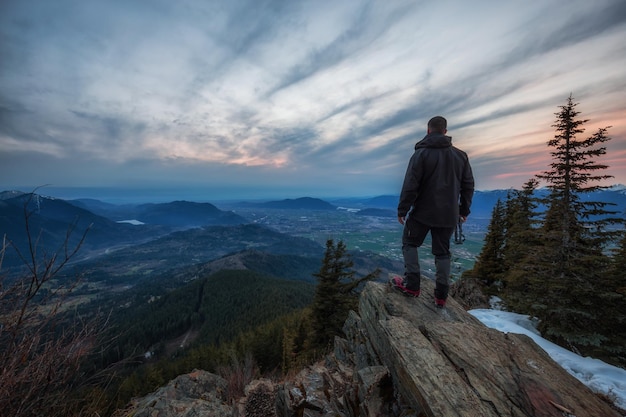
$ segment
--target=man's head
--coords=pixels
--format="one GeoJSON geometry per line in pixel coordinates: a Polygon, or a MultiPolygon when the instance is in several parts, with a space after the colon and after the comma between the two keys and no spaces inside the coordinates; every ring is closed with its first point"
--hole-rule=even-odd
{"type": "Polygon", "coordinates": [[[427,127],[428,129],[428,133],[434,133],[445,134],[447,131],[447,121],[444,117],[440,116],[435,116],[429,120],[427,127]]]}

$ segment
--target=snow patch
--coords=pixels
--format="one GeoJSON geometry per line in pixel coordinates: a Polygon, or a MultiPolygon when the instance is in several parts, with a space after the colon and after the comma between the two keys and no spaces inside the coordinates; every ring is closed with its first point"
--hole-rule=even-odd
{"type": "Polygon", "coordinates": [[[341,207],[337,207],[337,211],[346,211],[352,213],[356,213],[360,211],[361,211],[361,209],[355,208],[344,207],[340,206],[341,207]]]}
{"type": "Polygon", "coordinates": [[[138,220],[133,219],[131,220],[124,220],[116,222],[118,223],[124,223],[134,225],[142,225],[146,224],[138,220]]]}
{"type": "Polygon", "coordinates": [[[556,362],[568,372],[594,391],[605,394],[610,398],[615,397],[615,405],[626,410],[626,370],[608,364],[597,359],[578,355],[542,338],[536,328],[537,321],[528,316],[516,313],[489,309],[476,309],[467,311],[488,327],[507,333],[522,334],[529,336],[556,362]]]}

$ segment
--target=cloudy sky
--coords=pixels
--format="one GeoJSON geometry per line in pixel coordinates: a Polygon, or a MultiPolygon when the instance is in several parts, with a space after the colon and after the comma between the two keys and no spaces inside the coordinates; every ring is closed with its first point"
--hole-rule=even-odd
{"type": "Polygon", "coordinates": [[[554,114],[572,93],[590,136],[600,127],[610,126],[608,152],[604,159],[616,183],[626,183],[626,3],[622,0],[525,1],[288,0],[1,0],[0,5],[0,189],[46,185],[57,187],[145,189],[152,193],[178,193],[184,198],[292,197],[397,194],[415,142],[423,137],[427,120],[438,113],[448,118],[452,142],[470,155],[478,189],[520,187],[529,178],[548,167],[550,156],[546,142],[554,137],[554,114]]]}

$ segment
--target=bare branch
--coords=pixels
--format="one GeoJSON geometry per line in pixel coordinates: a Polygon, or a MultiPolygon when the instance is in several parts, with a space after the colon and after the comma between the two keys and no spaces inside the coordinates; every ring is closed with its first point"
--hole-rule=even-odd
{"type": "Polygon", "coordinates": [[[78,286],[82,278],[78,275],[72,282],[51,285],[54,279],[78,252],[85,240],[91,225],[84,231],[76,245],[71,245],[71,239],[77,227],[77,220],[69,225],[63,244],[50,256],[40,255],[38,251],[42,234],[34,235],[32,221],[35,211],[30,208],[38,196],[31,192],[24,204],[24,217],[28,246],[26,255],[20,252],[18,245],[4,235],[0,252],[0,407],[3,414],[15,416],[36,415],[60,416],[79,413],[79,404],[68,401],[73,388],[79,379],[79,368],[83,360],[94,348],[101,326],[97,326],[98,316],[88,320],[78,316],[70,317],[65,311],[69,294],[78,286]],[[2,262],[8,248],[14,249],[26,268],[22,276],[10,280],[2,274],[2,262]]]}

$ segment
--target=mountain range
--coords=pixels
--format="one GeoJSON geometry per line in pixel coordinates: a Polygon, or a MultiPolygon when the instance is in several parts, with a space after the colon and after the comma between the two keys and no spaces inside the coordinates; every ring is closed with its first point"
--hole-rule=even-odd
{"type": "MultiPolygon", "coordinates": [[[[290,235],[250,221],[233,211],[221,210],[212,204],[181,201],[158,204],[124,205],[119,206],[96,200],[63,200],[30,193],[0,192],[0,232],[11,242],[4,254],[2,270],[14,275],[23,273],[24,259],[29,259],[29,242],[36,242],[36,254],[48,259],[55,254],[64,252],[63,246],[70,229],[69,248],[81,244],[80,251],[62,273],[69,278],[82,275],[84,284],[74,291],[74,295],[103,298],[106,292],[113,291],[118,299],[115,303],[124,305],[122,294],[151,297],[183,286],[195,277],[208,275],[223,270],[243,270],[254,271],[278,278],[308,282],[314,282],[313,275],[318,269],[325,250],[322,244],[308,238],[290,235]],[[28,228],[34,240],[29,241],[26,230],[28,218],[28,228]],[[83,231],[87,231],[84,242],[80,241],[83,231]]],[[[386,272],[399,270],[402,264],[375,253],[352,250],[355,273],[365,275],[378,268],[386,272]]],[[[266,210],[313,210],[328,210],[330,203],[318,199],[304,198],[263,205],[266,210]]]]}
{"type": "MultiPolygon", "coordinates": [[[[328,201],[337,206],[354,208],[375,213],[384,217],[389,216],[389,212],[383,211],[378,212],[367,210],[372,209],[395,210],[397,208],[399,197],[398,195],[384,195],[368,198],[355,198],[335,199],[328,201]]],[[[501,189],[500,190],[480,191],[475,192],[473,199],[470,218],[483,220],[491,218],[492,210],[498,200],[505,201],[508,194],[513,190],[501,189]]],[[[615,211],[622,214],[626,213],[626,186],[620,185],[616,185],[612,187],[581,195],[581,201],[598,201],[613,204],[605,208],[608,210],[615,211]]],[[[545,189],[539,189],[536,193],[540,196],[546,196],[549,190],[545,189]]]]}
{"type": "Polygon", "coordinates": [[[134,220],[138,223],[166,226],[176,228],[188,228],[209,225],[232,225],[249,223],[246,219],[230,211],[222,211],[212,204],[184,201],[175,201],[167,203],[154,203],[135,205],[115,205],[92,199],[76,199],[67,202],[118,222],[134,220]]]}
{"type": "MultiPolygon", "coordinates": [[[[206,260],[209,252],[213,259],[260,245],[268,252],[293,244],[288,236],[271,237],[271,231],[262,231],[264,244],[256,243],[245,245],[237,243],[249,241],[260,229],[251,225],[252,221],[231,210],[222,210],[209,202],[176,201],[156,204],[116,205],[93,199],[64,200],[35,194],[16,191],[0,192],[0,232],[16,251],[7,250],[4,254],[3,268],[10,268],[22,263],[21,259],[29,253],[29,243],[25,233],[27,217],[30,231],[37,240],[39,254],[56,254],[66,243],[70,248],[79,244],[84,231],[89,230],[78,254],[81,260],[94,258],[121,248],[127,248],[114,256],[130,258],[136,251],[168,253],[160,259],[181,260],[177,265],[196,260],[206,260]],[[203,255],[201,250],[183,250],[186,246],[185,241],[205,242],[203,255]],[[219,242],[220,250],[215,251],[209,242],[219,242]],[[175,252],[182,255],[176,258],[175,252]]],[[[362,216],[385,217],[394,217],[399,196],[385,195],[368,198],[356,198],[325,200],[308,197],[262,202],[240,202],[233,207],[256,208],[267,210],[335,211],[346,207],[362,216]]],[[[505,200],[510,190],[477,191],[474,197],[470,219],[479,222],[488,222],[494,205],[499,200],[505,200]]],[[[585,195],[581,198],[593,201],[603,201],[614,204],[607,208],[622,213],[626,212],[626,191],[624,187],[614,187],[585,195]]],[[[299,243],[294,246],[301,253],[310,253],[310,248],[304,249],[299,243]]]]}
{"type": "Polygon", "coordinates": [[[6,250],[3,262],[3,267],[12,267],[23,263],[20,259],[28,254],[30,250],[26,232],[27,223],[33,239],[37,238],[38,252],[45,254],[51,254],[56,252],[66,244],[72,248],[79,244],[84,232],[87,231],[78,256],[83,259],[93,257],[116,248],[131,246],[150,241],[180,230],[210,225],[242,225],[250,222],[235,213],[220,210],[212,204],[180,201],[161,204],[146,204],[135,206],[118,206],[95,200],[77,200],[67,201],[32,193],[10,191],[0,193],[0,232],[11,244],[16,251],[6,250]],[[135,221],[130,223],[125,220],[135,221]]]}

